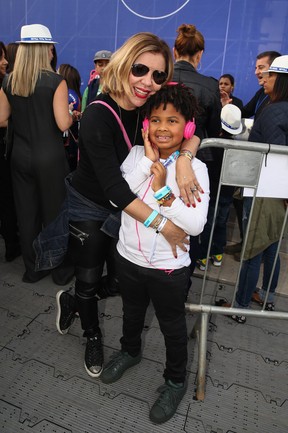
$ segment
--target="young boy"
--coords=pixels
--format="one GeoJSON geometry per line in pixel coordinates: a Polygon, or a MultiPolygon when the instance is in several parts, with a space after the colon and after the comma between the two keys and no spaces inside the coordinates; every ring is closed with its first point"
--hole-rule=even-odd
{"type": "Polygon", "coordinates": [[[123,302],[123,335],[121,339],[121,351],[114,354],[102,372],[101,378],[104,383],[112,383],[119,379],[128,368],[141,362],[141,337],[147,308],[151,299],[165,340],[166,350],[166,367],[164,372],[165,384],[158,389],[160,395],[150,411],[150,419],[157,424],[165,422],[173,416],[187,388],[186,375],[187,353],[187,334],[185,312],[185,301],[190,282],[190,261],[189,252],[178,249],[174,257],[170,246],[161,233],[167,218],[186,231],[188,240],[190,235],[196,236],[202,231],[206,221],[209,198],[209,181],[205,164],[193,157],[189,151],[181,150],[180,157],[189,157],[196,176],[205,193],[201,195],[201,202],[195,207],[187,207],[181,200],[175,177],[176,162],[183,139],[193,136],[195,125],[192,120],[197,112],[196,100],[189,89],[177,83],[171,83],[160,90],[147,101],[146,115],[149,120],[149,130],[143,131],[144,146],[135,146],[122,165],[123,174],[133,191],[154,210],[143,224],[139,224],[127,214],[123,212],[117,248],[117,261],[119,284],[123,302]]]}

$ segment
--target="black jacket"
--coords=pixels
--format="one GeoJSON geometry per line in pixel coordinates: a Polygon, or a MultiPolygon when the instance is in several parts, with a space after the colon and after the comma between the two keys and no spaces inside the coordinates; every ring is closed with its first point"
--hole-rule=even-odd
{"type": "Polygon", "coordinates": [[[181,82],[192,89],[197,99],[200,106],[203,110],[203,112],[199,118],[196,118],[196,122],[202,127],[204,138],[209,137],[219,137],[221,129],[221,122],[220,118],[221,108],[220,94],[217,80],[211,77],[208,77],[198,73],[194,67],[188,61],[177,61],[174,66],[174,70],[173,81],[181,82]]]}
{"type": "MultiPolygon", "coordinates": [[[[177,61],[174,66],[174,70],[173,81],[180,82],[192,89],[200,107],[202,110],[199,116],[195,119],[197,126],[201,128],[203,134],[201,138],[215,138],[219,137],[221,130],[221,119],[220,117],[222,108],[218,83],[216,79],[199,74],[193,66],[188,61],[177,61]]],[[[201,149],[197,153],[197,158],[206,163],[210,181],[210,197],[216,196],[222,163],[223,149],[219,148],[209,148],[201,149]]]]}
{"type": "Polygon", "coordinates": [[[269,96],[264,93],[264,90],[262,86],[255,94],[247,104],[241,110],[243,119],[244,118],[249,118],[254,116],[254,122],[261,113],[264,107],[268,104],[270,100],[269,96]]]}
{"type": "Polygon", "coordinates": [[[282,101],[269,104],[263,109],[261,114],[257,120],[254,124],[249,136],[249,141],[256,142],[261,142],[271,144],[288,145],[288,101],[282,101]]]}

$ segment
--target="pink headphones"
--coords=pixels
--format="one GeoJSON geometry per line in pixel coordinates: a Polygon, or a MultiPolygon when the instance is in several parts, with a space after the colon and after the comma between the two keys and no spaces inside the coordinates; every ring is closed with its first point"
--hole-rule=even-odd
{"type": "MultiPolygon", "coordinates": [[[[194,119],[192,120],[194,121],[189,121],[186,123],[183,135],[185,139],[191,139],[194,134],[196,129],[196,125],[194,119]]],[[[149,125],[149,121],[146,117],[143,121],[143,128],[144,132],[148,129],[149,125]]]]}

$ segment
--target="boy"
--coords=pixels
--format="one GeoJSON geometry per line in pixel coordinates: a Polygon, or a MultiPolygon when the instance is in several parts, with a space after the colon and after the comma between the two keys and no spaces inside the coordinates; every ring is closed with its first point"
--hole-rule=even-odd
{"type": "Polygon", "coordinates": [[[202,231],[206,221],[209,198],[209,181],[205,164],[194,158],[188,150],[181,150],[180,157],[186,157],[190,159],[198,181],[205,192],[196,207],[187,207],[180,198],[175,176],[176,161],[183,138],[189,138],[194,134],[195,124],[191,121],[197,113],[197,105],[196,100],[189,89],[180,84],[173,83],[165,86],[149,98],[146,107],[146,115],[149,119],[149,130],[143,131],[144,146],[135,146],[122,165],[123,174],[133,191],[154,210],[143,225],[138,223],[126,213],[122,212],[121,226],[117,248],[117,270],[123,303],[123,335],[121,339],[121,351],[115,354],[104,369],[101,378],[104,383],[112,383],[119,379],[128,368],[141,362],[141,337],[147,308],[151,299],[165,340],[166,350],[166,367],[164,372],[165,384],[159,388],[160,395],[150,411],[150,419],[157,424],[165,422],[173,416],[187,388],[186,375],[187,353],[187,334],[185,312],[185,304],[187,289],[190,285],[190,261],[189,252],[178,249],[176,258],[172,252],[170,246],[161,233],[168,218],[187,232],[187,237],[197,235],[202,231]]]}

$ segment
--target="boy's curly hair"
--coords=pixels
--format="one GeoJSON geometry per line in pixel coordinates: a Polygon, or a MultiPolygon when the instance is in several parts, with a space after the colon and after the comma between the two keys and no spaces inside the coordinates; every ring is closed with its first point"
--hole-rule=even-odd
{"type": "Polygon", "coordinates": [[[170,82],[165,85],[158,91],[148,99],[143,112],[145,117],[150,118],[151,113],[152,109],[157,108],[163,104],[165,110],[168,103],[171,103],[175,108],[177,112],[181,113],[184,117],[186,121],[189,121],[196,117],[199,113],[200,109],[198,105],[197,100],[193,94],[191,89],[183,84],[182,83],[170,82]]]}

